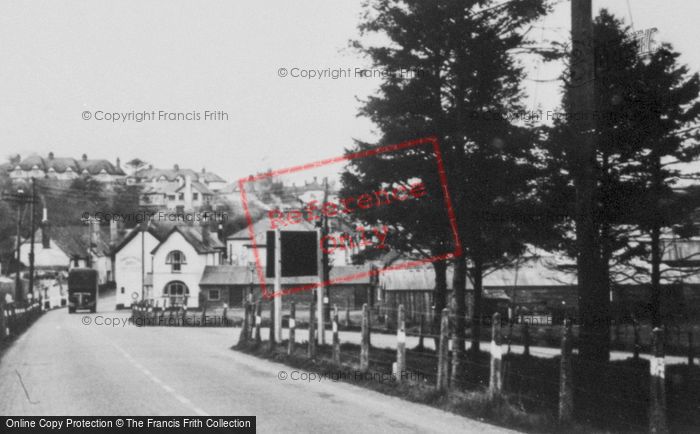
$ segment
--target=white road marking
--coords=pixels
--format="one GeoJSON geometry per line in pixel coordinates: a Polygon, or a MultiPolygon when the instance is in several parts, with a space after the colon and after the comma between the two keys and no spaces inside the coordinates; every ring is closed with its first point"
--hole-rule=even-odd
{"type": "Polygon", "coordinates": [[[112,344],[131,364],[137,368],[147,377],[167,392],[184,405],[188,406],[192,411],[201,416],[208,416],[210,415],[198,407],[194,406],[191,400],[178,393],[171,387],[166,384],[142,365],[136,361],[123,349],[116,344],[112,343],[112,344]]]}

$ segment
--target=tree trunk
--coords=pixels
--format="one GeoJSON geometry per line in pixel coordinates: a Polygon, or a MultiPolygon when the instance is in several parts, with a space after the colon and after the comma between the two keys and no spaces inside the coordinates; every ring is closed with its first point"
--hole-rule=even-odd
{"type": "Polygon", "coordinates": [[[474,258],[474,262],[473,279],[474,283],[473,298],[473,310],[472,325],[471,350],[476,354],[480,349],[480,335],[482,315],[482,302],[483,274],[483,264],[480,258],[474,258]]]}
{"type": "Polygon", "coordinates": [[[661,292],[661,281],[660,264],[661,260],[660,237],[660,230],[659,225],[655,223],[651,231],[651,298],[650,302],[651,306],[651,318],[652,328],[659,327],[661,326],[661,314],[660,310],[661,292]]]}
{"type": "MultiPolygon", "coordinates": [[[[570,152],[573,167],[577,172],[574,181],[576,192],[576,233],[578,293],[580,326],[579,341],[579,354],[581,359],[597,362],[607,362],[609,358],[609,296],[605,289],[601,276],[602,268],[600,264],[600,236],[597,215],[598,204],[596,198],[597,183],[596,138],[592,133],[595,128],[595,120],[586,116],[575,120],[573,127],[580,140],[572,142],[570,152]]],[[[573,113],[593,113],[595,109],[595,91],[592,78],[594,69],[593,32],[591,2],[584,0],[574,0],[571,10],[572,38],[573,42],[571,70],[573,78],[581,82],[570,88],[569,110],[573,113]]]]}
{"type": "Polygon", "coordinates": [[[433,314],[433,322],[432,333],[435,337],[435,348],[437,349],[439,345],[440,315],[442,311],[446,306],[447,284],[447,278],[446,273],[447,267],[447,263],[443,261],[435,261],[433,265],[435,272],[435,286],[433,296],[433,301],[434,307],[433,314]]]}
{"type": "Polygon", "coordinates": [[[650,299],[651,309],[651,317],[652,327],[660,327],[662,322],[660,305],[661,301],[661,276],[660,265],[662,257],[660,242],[660,234],[661,230],[660,213],[659,209],[661,196],[661,186],[662,182],[661,175],[661,162],[659,157],[654,154],[652,181],[652,196],[654,211],[652,216],[651,239],[651,295],[650,299]]]}

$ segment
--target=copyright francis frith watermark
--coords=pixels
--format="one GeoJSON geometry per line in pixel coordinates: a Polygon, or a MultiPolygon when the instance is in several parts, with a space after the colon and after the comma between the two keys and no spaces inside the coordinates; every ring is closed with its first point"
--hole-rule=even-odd
{"type": "Polygon", "coordinates": [[[81,220],[89,220],[93,219],[99,222],[108,222],[113,221],[127,223],[133,222],[140,223],[148,221],[165,222],[223,222],[228,221],[229,217],[228,212],[218,211],[184,212],[176,211],[146,211],[128,212],[86,211],[81,214],[81,220]]]}
{"type": "Polygon", "coordinates": [[[343,282],[352,282],[388,271],[416,267],[424,264],[453,258],[461,254],[461,246],[457,230],[455,215],[448,189],[443,159],[437,138],[430,137],[395,144],[377,147],[303,165],[268,172],[239,180],[243,208],[247,219],[251,245],[263,297],[269,298],[332,285],[343,282]],[[315,170],[336,164],[339,168],[353,160],[377,157],[401,158],[402,153],[413,153],[419,150],[430,156],[433,161],[424,163],[435,167],[435,172],[430,174],[432,188],[427,188],[425,180],[415,177],[360,193],[336,198],[328,197],[324,200],[312,199],[295,209],[273,208],[266,213],[270,229],[282,231],[303,231],[318,223],[322,217],[335,219],[343,229],[318,233],[318,251],[324,254],[350,253],[366,249],[386,249],[388,240],[401,228],[382,223],[369,225],[361,222],[375,219],[363,219],[363,214],[382,207],[385,212],[410,212],[410,207],[426,205],[420,202],[430,201],[431,218],[444,222],[444,236],[450,239],[454,251],[397,263],[382,269],[372,268],[366,271],[334,276],[318,282],[293,285],[287,284],[286,288],[277,291],[270,289],[266,277],[265,267],[261,261],[262,256],[254,232],[254,222],[250,211],[247,185],[259,182],[268,182],[280,176],[315,170]]]}
{"type": "Polygon", "coordinates": [[[326,381],[337,382],[341,381],[350,382],[366,382],[389,383],[394,383],[401,381],[423,382],[427,381],[427,376],[421,372],[411,371],[403,371],[391,373],[369,372],[363,372],[358,370],[350,371],[346,371],[340,370],[336,371],[316,372],[297,370],[279,370],[277,376],[278,380],[283,381],[309,383],[318,383],[326,381]]]}

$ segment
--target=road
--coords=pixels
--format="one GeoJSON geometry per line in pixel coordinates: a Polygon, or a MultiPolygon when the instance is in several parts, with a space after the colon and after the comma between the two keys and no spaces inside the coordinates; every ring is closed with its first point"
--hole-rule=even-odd
{"type": "MultiPolygon", "coordinates": [[[[96,314],[70,314],[64,309],[47,312],[7,350],[0,361],[0,415],[140,415],[144,416],[191,415],[257,415],[258,432],[386,432],[491,432],[496,433],[512,431],[371,391],[348,383],[331,381],[309,382],[277,379],[280,371],[291,372],[289,367],[230,350],[231,345],[237,341],[238,329],[227,328],[117,327],[94,325],[108,318],[128,319],[129,311],[100,311],[96,314]],[[90,318],[91,325],[81,324],[84,317],[90,318]]],[[[115,306],[112,300],[102,300],[101,306],[115,306]]]]}

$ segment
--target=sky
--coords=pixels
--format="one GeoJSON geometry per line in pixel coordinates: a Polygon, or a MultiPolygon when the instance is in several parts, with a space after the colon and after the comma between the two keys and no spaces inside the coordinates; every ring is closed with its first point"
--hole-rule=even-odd
{"type": "MultiPolygon", "coordinates": [[[[377,88],[379,79],[356,76],[354,68],[367,68],[370,62],[348,47],[348,41],[360,37],[357,29],[362,2],[347,0],[279,0],[243,1],[124,0],[120,1],[0,0],[0,159],[15,153],[81,157],[129,160],[137,157],[161,168],[179,166],[212,171],[231,181],[250,174],[338,156],[356,140],[376,140],[376,128],[366,119],[356,117],[362,100],[377,88]],[[352,72],[336,79],[290,76],[327,68],[352,72]],[[205,112],[226,112],[227,120],[204,120],[205,112]],[[156,120],[173,112],[200,119],[156,120]],[[156,119],[135,122],[137,113],[154,113],[156,119]],[[128,114],[132,119],[109,121],[110,113],[128,114]]],[[[604,7],[629,23],[631,16],[635,31],[657,27],[656,42],[671,42],[692,71],[700,71],[700,52],[695,45],[700,38],[700,2],[696,0],[593,0],[594,12],[604,7]]],[[[558,107],[560,82],[536,82],[558,77],[561,70],[558,64],[541,65],[528,59],[526,87],[529,107],[552,111],[558,107]]],[[[566,41],[570,30],[570,1],[563,1],[530,32],[534,39],[566,41]]]]}

